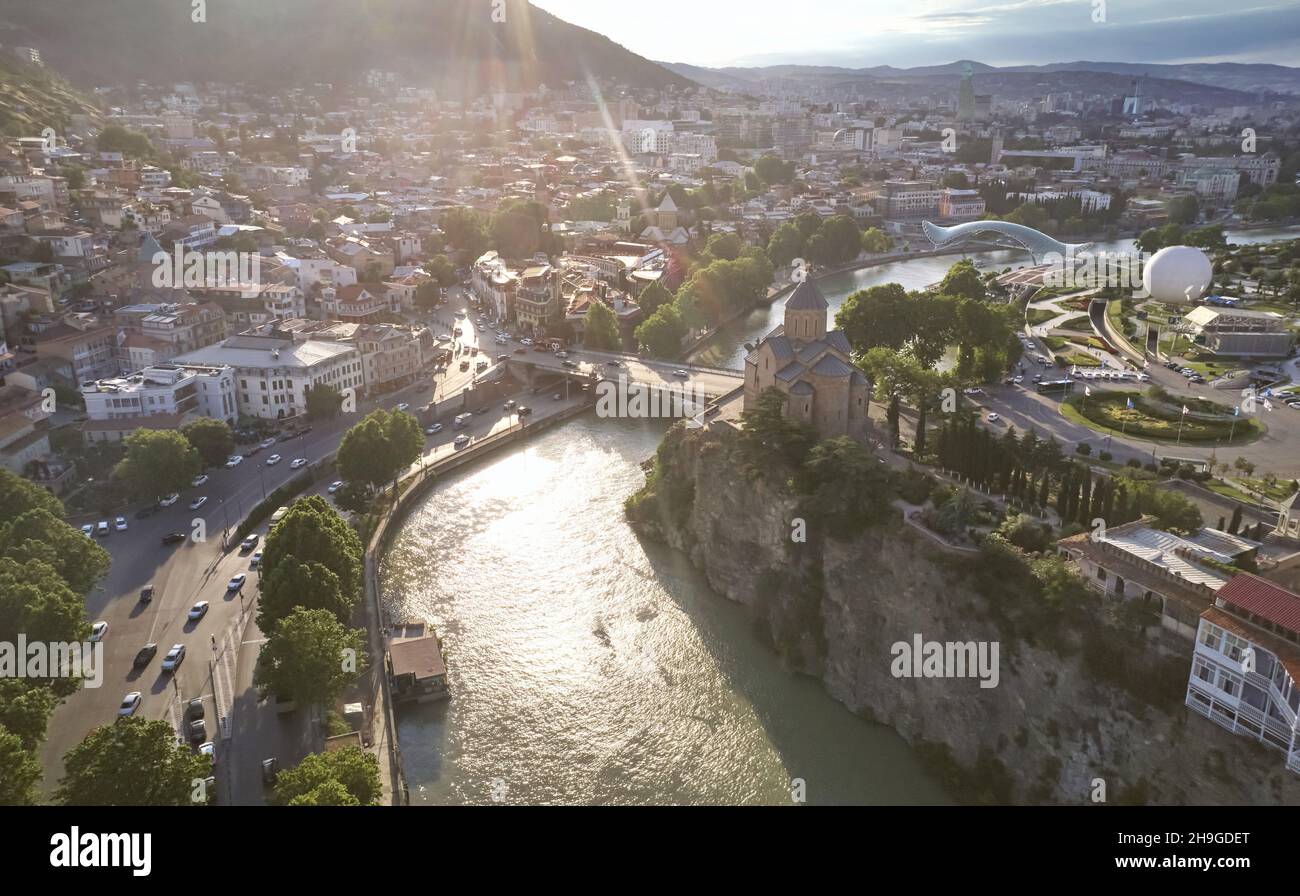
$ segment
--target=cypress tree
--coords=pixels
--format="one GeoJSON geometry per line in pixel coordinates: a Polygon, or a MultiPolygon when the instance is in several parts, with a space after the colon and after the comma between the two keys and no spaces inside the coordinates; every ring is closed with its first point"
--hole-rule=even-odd
{"type": "Polygon", "coordinates": [[[1048,504],[1050,496],[1050,474],[1047,470],[1043,470],[1041,484],[1039,488],[1038,501],[1039,508],[1045,508],[1048,504]]]}
{"type": "Polygon", "coordinates": [[[1108,478],[1106,481],[1107,485],[1100,515],[1103,519],[1107,521],[1107,525],[1112,525],[1115,520],[1115,485],[1114,480],[1108,478]]]}
{"type": "Polygon", "coordinates": [[[1069,495],[1073,489],[1072,476],[1072,470],[1067,469],[1062,476],[1058,485],[1055,507],[1058,515],[1063,523],[1068,520],[1067,511],[1069,507],[1069,495]]]}
{"type": "Polygon", "coordinates": [[[1091,518],[1090,514],[1092,485],[1092,478],[1090,469],[1084,468],[1082,472],[1081,483],[1081,491],[1076,519],[1080,523],[1086,526],[1090,524],[1091,518]]]}
{"type": "Polygon", "coordinates": [[[1238,534],[1242,521],[1243,515],[1241,505],[1236,505],[1234,509],[1229,526],[1227,531],[1231,534],[1238,534]]]}

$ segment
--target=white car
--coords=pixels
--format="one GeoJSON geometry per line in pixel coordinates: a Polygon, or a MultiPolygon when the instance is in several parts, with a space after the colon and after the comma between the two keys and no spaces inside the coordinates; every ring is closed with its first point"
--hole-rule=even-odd
{"type": "Polygon", "coordinates": [[[409,403],[403,402],[396,405],[395,410],[400,412],[404,412],[408,410],[410,406],[409,403]]]}
{"type": "Polygon", "coordinates": [[[111,531],[108,521],[100,521],[96,526],[97,535],[101,537],[109,535],[111,531]]]}
{"type": "Polygon", "coordinates": [[[329,494],[333,494],[343,487],[344,483],[343,481],[335,481],[329,485],[327,490],[329,494]]]}
{"type": "Polygon", "coordinates": [[[179,499],[179,493],[171,493],[160,500],[159,506],[164,507],[169,507],[177,503],[179,499]]]}
{"type": "Polygon", "coordinates": [[[437,434],[439,432],[443,430],[443,424],[439,423],[434,423],[425,429],[426,434],[431,435],[437,434]]]}
{"type": "Polygon", "coordinates": [[[190,511],[196,511],[203,507],[207,503],[208,499],[206,496],[200,496],[190,502],[189,507],[190,511]]]}
{"type": "Polygon", "coordinates": [[[108,623],[105,621],[98,621],[93,624],[90,639],[92,643],[102,641],[108,629],[108,623]]]}
{"type": "Polygon", "coordinates": [[[562,360],[568,358],[569,354],[565,351],[560,351],[555,353],[556,357],[562,360]]]}
{"type": "Polygon", "coordinates": [[[989,413],[987,417],[988,422],[992,423],[996,423],[1000,420],[1000,416],[996,413],[989,413]]]}
{"type": "Polygon", "coordinates": [[[279,463],[283,458],[278,454],[273,454],[267,458],[266,463],[267,466],[273,466],[279,463]]]}
{"type": "Polygon", "coordinates": [[[673,375],[680,378],[685,378],[689,377],[689,372],[684,369],[679,369],[674,371],[673,375]]]}
{"type": "Polygon", "coordinates": [[[227,590],[230,592],[237,592],[241,590],[245,583],[247,576],[243,573],[239,573],[232,577],[228,583],[227,590]]]}
{"type": "Polygon", "coordinates": [[[118,713],[118,717],[126,717],[133,716],[141,704],[142,700],[142,696],[141,692],[135,691],[127,694],[124,698],[119,708],[118,713]]]}
{"type": "Polygon", "coordinates": [[[192,487],[200,487],[210,480],[206,474],[201,474],[193,478],[191,483],[192,487]]]}
{"type": "Polygon", "coordinates": [[[264,450],[273,446],[276,442],[275,438],[268,438],[259,443],[259,448],[264,450]]]}
{"type": "Polygon", "coordinates": [[[187,617],[189,621],[199,621],[205,616],[209,608],[209,602],[205,601],[200,601],[195,604],[188,613],[187,617]]]}
{"type": "Polygon", "coordinates": [[[454,444],[457,449],[469,444],[470,440],[469,436],[463,434],[456,437],[454,444]]]}
{"type": "Polygon", "coordinates": [[[298,469],[306,465],[308,462],[306,458],[297,458],[292,461],[290,465],[292,469],[298,469]]]}
{"type": "Polygon", "coordinates": [[[167,653],[162,662],[161,667],[163,671],[169,671],[173,672],[179,668],[185,657],[186,649],[183,644],[174,644],[167,653]]]}
{"type": "Polygon", "coordinates": [[[95,525],[87,523],[81,526],[81,532],[88,537],[93,537],[95,530],[95,525]]]}
{"type": "Polygon", "coordinates": [[[114,527],[116,531],[126,531],[128,528],[128,522],[125,517],[119,516],[114,519],[114,527]]]}
{"type": "Polygon", "coordinates": [[[230,455],[225,464],[226,468],[234,468],[240,465],[244,459],[242,455],[230,455]]]}
{"type": "Polygon", "coordinates": [[[257,551],[251,555],[249,567],[255,570],[260,568],[263,552],[261,551],[257,551]]]}

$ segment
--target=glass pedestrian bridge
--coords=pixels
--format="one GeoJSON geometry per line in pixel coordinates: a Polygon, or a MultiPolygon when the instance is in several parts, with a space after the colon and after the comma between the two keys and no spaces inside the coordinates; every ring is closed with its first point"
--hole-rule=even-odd
{"type": "Polygon", "coordinates": [[[1054,253],[1060,258],[1084,252],[1091,247],[1093,243],[1069,244],[1057,240],[1042,232],[1024,225],[1003,221],[980,221],[965,222],[948,228],[926,221],[922,223],[923,232],[937,249],[947,248],[977,239],[1013,248],[1019,248],[1029,252],[1037,265],[1054,253]]]}

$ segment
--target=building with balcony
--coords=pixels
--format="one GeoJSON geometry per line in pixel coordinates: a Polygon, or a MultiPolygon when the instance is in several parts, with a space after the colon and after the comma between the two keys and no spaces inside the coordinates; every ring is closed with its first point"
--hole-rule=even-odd
{"type": "Polygon", "coordinates": [[[520,327],[530,331],[546,331],[561,320],[564,309],[561,299],[562,276],[558,270],[549,264],[532,266],[519,273],[515,294],[515,318],[520,327]]]}
{"type": "MultiPolygon", "coordinates": [[[[173,417],[182,424],[197,417],[208,417],[234,424],[238,416],[233,369],[228,366],[209,366],[165,364],[148,367],[132,375],[84,383],[80,389],[89,421],[135,421],[142,426],[148,417],[173,417]]],[[[82,430],[90,441],[111,441],[123,438],[132,430],[126,427],[90,427],[82,430]]]]}
{"type": "Polygon", "coordinates": [[[1300,595],[1262,578],[1242,572],[1218,590],[1214,603],[1200,614],[1185,701],[1188,707],[1228,730],[1284,752],[1286,769],[1300,774],[1300,744],[1297,740],[1297,719],[1300,712],[1300,595]]]}

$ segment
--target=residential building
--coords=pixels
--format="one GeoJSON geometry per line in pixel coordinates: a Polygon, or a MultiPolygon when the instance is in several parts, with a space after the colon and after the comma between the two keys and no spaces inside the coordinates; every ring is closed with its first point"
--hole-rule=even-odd
{"type": "MultiPolygon", "coordinates": [[[[162,415],[175,417],[183,423],[200,416],[224,421],[234,426],[238,418],[234,370],[228,366],[160,364],[148,367],[128,376],[83,383],[80,390],[90,421],[127,421],[162,415]]],[[[110,441],[122,438],[130,431],[119,427],[92,429],[87,438],[93,441],[110,441]]]]}
{"type": "Polygon", "coordinates": [[[548,264],[530,266],[519,274],[515,295],[515,318],[520,327],[533,332],[544,332],[559,322],[563,309],[561,301],[561,288],[562,278],[559,271],[548,264]]]}

